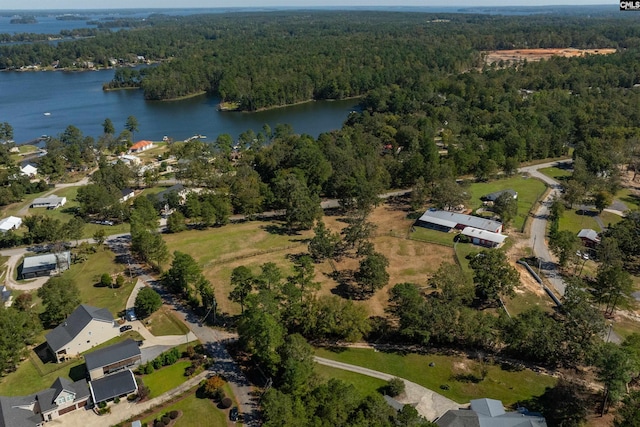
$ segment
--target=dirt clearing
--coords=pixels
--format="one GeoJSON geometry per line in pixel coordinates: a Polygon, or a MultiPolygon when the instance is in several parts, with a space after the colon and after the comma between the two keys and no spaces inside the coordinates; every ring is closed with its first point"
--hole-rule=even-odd
{"type": "Polygon", "coordinates": [[[588,55],[606,55],[615,53],[616,49],[609,48],[595,49],[554,48],[549,48],[545,49],[527,49],[505,50],[484,51],[485,64],[497,63],[501,61],[521,62],[525,60],[530,61],[539,61],[543,59],[547,59],[554,56],[569,57],[580,57],[588,55]]]}

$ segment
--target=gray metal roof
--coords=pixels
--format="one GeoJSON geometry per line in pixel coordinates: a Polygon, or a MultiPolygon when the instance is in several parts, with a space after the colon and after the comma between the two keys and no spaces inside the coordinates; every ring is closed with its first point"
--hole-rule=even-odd
{"type": "Polygon", "coordinates": [[[31,395],[27,396],[11,397],[0,396],[0,427],[33,427],[42,422],[42,418],[40,415],[33,412],[32,406],[35,402],[35,395],[31,395]]]}
{"type": "Polygon", "coordinates": [[[81,304],[74,311],[63,323],[59,325],[45,336],[47,342],[53,351],[56,352],[64,347],[68,343],[74,339],[77,335],[83,329],[93,320],[95,320],[113,323],[114,319],[110,312],[106,309],[93,307],[85,304],[81,304]]]}
{"type": "Polygon", "coordinates": [[[88,371],[137,356],[141,356],[141,353],[137,342],[132,339],[128,339],[126,340],[84,355],[86,366],[88,371]]]}
{"type": "Polygon", "coordinates": [[[69,251],[58,253],[52,253],[24,258],[22,272],[23,275],[27,273],[46,270],[53,270],[66,264],[67,269],[71,263],[71,256],[69,251]]]}
{"type": "Polygon", "coordinates": [[[578,234],[579,239],[580,238],[586,238],[593,241],[600,241],[598,234],[595,230],[591,229],[582,229],[578,234]]]}
{"type": "Polygon", "coordinates": [[[137,384],[133,372],[130,370],[127,370],[106,376],[97,380],[91,381],[89,382],[92,398],[94,403],[98,403],[104,401],[120,396],[132,393],[137,390],[137,384]]]}
{"type": "Polygon", "coordinates": [[[477,414],[473,411],[461,409],[462,410],[448,410],[445,414],[434,422],[440,427],[480,427],[480,423],[477,414]]]}
{"type": "Polygon", "coordinates": [[[461,234],[469,237],[482,239],[488,241],[499,244],[503,243],[507,236],[505,235],[471,227],[466,227],[462,230],[461,234]]]}
{"type": "Polygon", "coordinates": [[[469,215],[439,210],[428,210],[420,217],[420,221],[437,223],[433,219],[445,220],[459,224],[489,231],[496,232],[501,229],[502,224],[499,222],[469,215]]]}
{"type": "Polygon", "coordinates": [[[45,205],[56,206],[61,203],[66,199],[65,197],[61,197],[53,195],[49,195],[51,196],[40,198],[36,198],[32,201],[31,205],[45,205]]]}
{"type": "Polygon", "coordinates": [[[501,401],[493,399],[476,399],[471,401],[471,410],[450,410],[434,422],[440,427],[547,427],[545,419],[541,416],[537,414],[529,414],[517,412],[513,412],[505,413],[504,408],[501,401]]]}

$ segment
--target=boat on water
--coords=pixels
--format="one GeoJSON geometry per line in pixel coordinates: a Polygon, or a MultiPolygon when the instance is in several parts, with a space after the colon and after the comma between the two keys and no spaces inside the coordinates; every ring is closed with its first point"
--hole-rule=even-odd
{"type": "Polygon", "coordinates": [[[46,112],[42,114],[45,116],[49,116],[52,114],[50,112],[46,112]]]}

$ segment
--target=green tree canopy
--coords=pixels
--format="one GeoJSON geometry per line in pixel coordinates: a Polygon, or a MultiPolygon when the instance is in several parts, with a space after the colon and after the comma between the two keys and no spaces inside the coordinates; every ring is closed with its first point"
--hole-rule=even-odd
{"type": "Polygon", "coordinates": [[[162,305],[162,300],[160,295],[156,291],[149,287],[145,286],[138,293],[135,299],[134,308],[135,308],[136,316],[141,319],[145,319],[146,318],[159,309],[162,305]]]}

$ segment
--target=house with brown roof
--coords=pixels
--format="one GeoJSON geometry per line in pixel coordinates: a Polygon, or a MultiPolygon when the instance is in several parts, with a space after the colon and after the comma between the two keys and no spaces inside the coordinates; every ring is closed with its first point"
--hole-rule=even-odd
{"type": "Polygon", "coordinates": [[[129,154],[138,153],[144,151],[145,151],[154,147],[154,145],[152,141],[151,141],[142,140],[137,142],[130,147],[128,151],[129,154]]]}

